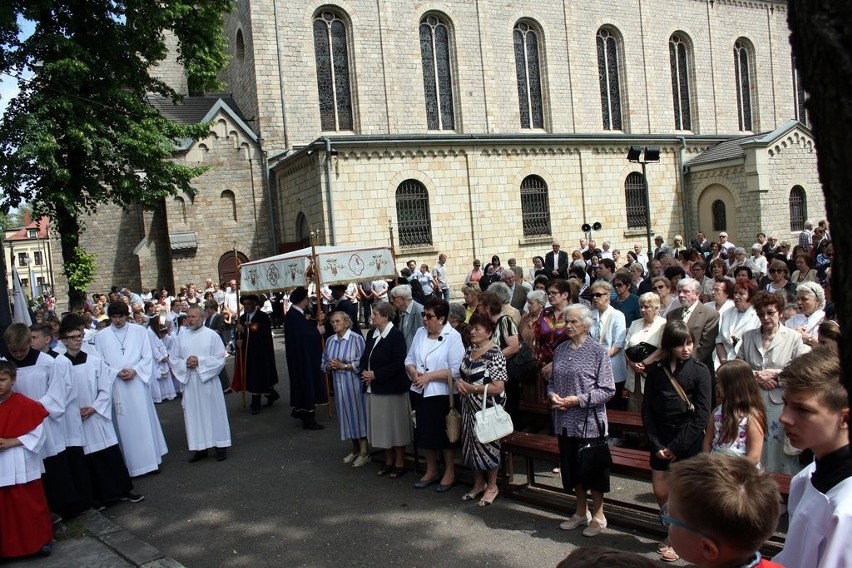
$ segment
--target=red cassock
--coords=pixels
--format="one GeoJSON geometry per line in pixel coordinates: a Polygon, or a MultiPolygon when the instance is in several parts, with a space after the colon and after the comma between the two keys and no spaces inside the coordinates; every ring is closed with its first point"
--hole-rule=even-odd
{"type": "MultiPolygon", "coordinates": [[[[0,487],[0,558],[7,558],[31,555],[36,553],[52,541],[53,535],[51,519],[41,480],[40,478],[28,482],[0,487]]],[[[17,393],[12,393],[9,399],[0,404],[0,438],[18,438],[30,432],[39,426],[48,414],[41,404],[17,393]]],[[[1,451],[19,451],[20,447],[1,451]]]]}

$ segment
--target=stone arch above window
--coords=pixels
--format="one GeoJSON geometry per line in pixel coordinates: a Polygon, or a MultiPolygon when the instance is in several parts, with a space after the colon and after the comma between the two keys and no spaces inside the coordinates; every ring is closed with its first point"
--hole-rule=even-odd
{"type": "Polygon", "coordinates": [[[726,231],[727,227],[726,204],[721,200],[715,200],[711,206],[712,222],[714,231],[726,231]]]}
{"type": "Polygon", "coordinates": [[[405,247],[433,245],[428,190],[422,183],[414,179],[407,179],[397,187],[395,197],[397,213],[397,221],[400,246],[405,247]]]}
{"type": "Polygon", "coordinates": [[[449,23],[443,15],[428,12],[420,19],[419,30],[427,121],[427,129],[432,130],[455,130],[455,121],[453,87],[452,58],[451,54],[453,48],[449,23]]]}
{"type": "Polygon", "coordinates": [[[315,53],[321,126],[322,131],[354,130],[354,126],[349,57],[350,47],[347,21],[336,10],[324,9],[316,14],[313,24],[315,53]]]}
{"type": "Polygon", "coordinates": [[[237,222],[237,213],[235,195],[232,191],[228,190],[223,190],[219,198],[224,202],[223,204],[227,213],[229,213],[231,218],[229,220],[237,222]]]}
{"type": "Polygon", "coordinates": [[[738,126],[740,131],[753,131],[756,127],[754,119],[755,111],[753,97],[755,91],[753,78],[754,68],[754,48],[750,41],[745,38],[740,38],[735,41],[733,52],[734,58],[735,81],[738,115],[738,126]]]}
{"type": "Polygon", "coordinates": [[[693,75],[692,70],[692,45],[687,35],[682,32],[676,32],[670,37],[669,42],[670,68],[673,99],[673,107],[676,130],[693,130],[691,95],[692,91],[691,84],[693,75]]]}
{"type": "Polygon", "coordinates": [[[513,37],[521,128],[544,128],[544,116],[541,72],[540,49],[540,42],[541,34],[538,26],[527,20],[519,20],[513,30],[513,37]]]}
{"type": "Polygon", "coordinates": [[[545,180],[536,175],[528,175],[522,182],[520,187],[523,233],[525,237],[551,236],[551,225],[548,188],[545,180]]]}
{"type": "Polygon", "coordinates": [[[626,176],[624,187],[625,195],[626,214],[627,226],[629,229],[636,228],[643,228],[647,226],[646,190],[644,176],[638,172],[632,172],[626,176]]]}
{"type": "Polygon", "coordinates": [[[622,108],[621,65],[622,41],[620,33],[614,28],[607,26],[599,28],[596,35],[597,57],[602,114],[603,130],[623,130],[622,108]]]}
{"type": "Polygon", "coordinates": [[[807,196],[803,187],[796,185],[790,191],[789,198],[790,230],[793,232],[803,231],[807,216],[807,196]]]}

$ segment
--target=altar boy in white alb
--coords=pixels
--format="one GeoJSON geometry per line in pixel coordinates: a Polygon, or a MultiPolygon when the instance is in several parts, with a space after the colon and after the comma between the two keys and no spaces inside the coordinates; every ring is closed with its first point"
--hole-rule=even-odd
{"type": "Polygon", "coordinates": [[[198,306],[187,309],[184,331],[178,335],[170,353],[170,358],[176,378],[183,384],[183,406],[188,445],[189,449],[195,452],[189,461],[194,463],[207,457],[209,448],[215,447],[217,461],[224,461],[226,457],[226,448],[231,446],[230,430],[224,396],[218,376],[225,364],[225,348],[217,333],[203,325],[204,311],[198,306]]]}
{"type": "Polygon", "coordinates": [[[163,457],[168,451],[149,388],[148,383],[151,379],[153,362],[151,348],[146,329],[140,325],[128,323],[129,308],[124,302],[112,302],[108,308],[111,325],[99,331],[94,340],[97,354],[108,366],[113,382],[112,398],[114,422],[120,445],[130,476],[135,477],[158,470],[163,457]]]}

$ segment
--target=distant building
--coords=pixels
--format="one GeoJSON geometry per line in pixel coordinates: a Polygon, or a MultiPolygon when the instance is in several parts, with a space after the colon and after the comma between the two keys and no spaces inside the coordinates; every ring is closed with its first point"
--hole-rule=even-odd
{"type": "Polygon", "coordinates": [[[46,292],[52,293],[54,282],[54,255],[57,243],[50,240],[48,218],[44,217],[33,221],[26,210],[23,215],[23,226],[5,231],[2,246],[6,261],[7,281],[11,291],[12,283],[12,269],[16,268],[26,294],[32,298],[41,296],[46,292]]]}

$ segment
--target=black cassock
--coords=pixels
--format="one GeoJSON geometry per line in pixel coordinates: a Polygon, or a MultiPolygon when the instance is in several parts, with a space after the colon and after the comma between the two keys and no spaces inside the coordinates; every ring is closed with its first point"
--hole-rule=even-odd
{"type": "Polygon", "coordinates": [[[250,323],[246,324],[247,313],[242,314],[239,319],[244,329],[241,337],[246,355],[245,362],[246,368],[245,385],[248,392],[254,394],[269,394],[274,386],[278,381],[271,326],[269,316],[257,308],[251,318],[250,323]]]}
{"type": "Polygon", "coordinates": [[[321,370],[322,354],[321,337],[317,329],[315,321],[307,319],[304,313],[291,306],[284,318],[286,357],[290,382],[290,405],[296,409],[312,411],[315,405],[327,403],[328,399],[325,389],[324,378],[321,370]]]}

